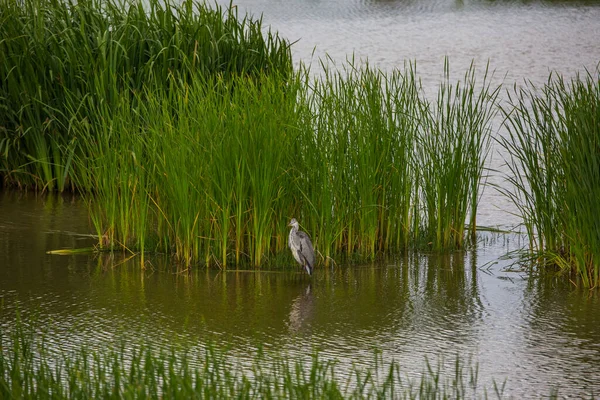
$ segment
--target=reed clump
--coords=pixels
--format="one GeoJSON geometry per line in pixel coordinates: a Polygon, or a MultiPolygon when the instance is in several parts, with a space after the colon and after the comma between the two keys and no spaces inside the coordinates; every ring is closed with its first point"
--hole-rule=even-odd
{"type": "MultiPolygon", "coordinates": [[[[477,101],[463,103],[463,87],[442,95],[442,100],[432,104],[426,100],[411,68],[386,74],[367,66],[358,68],[349,65],[346,71],[328,70],[322,78],[299,72],[285,79],[275,74],[225,79],[210,77],[187,84],[173,82],[169,90],[146,91],[138,94],[145,101],[124,99],[112,110],[98,106],[94,111],[102,130],[95,141],[85,141],[85,153],[96,156],[75,159],[80,174],[76,184],[85,191],[101,247],[108,249],[148,250],[175,254],[185,266],[197,262],[224,267],[249,263],[256,268],[286,249],[287,223],[292,216],[301,220],[326,262],[334,255],[369,259],[415,247],[439,250],[464,247],[465,223],[474,228],[475,220],[467,221],[469,212],[476,213],[486,146],[489,141],[489,114],[495,95],[482,90],[477,101]],[[457,138],[450,134],[458,129],[457,138]]],[[[476,83],[472,74],[463,82],[471,96],[476,83]]],[[[83,124],[73,125],[73,129],[89,129],[87,120],[83,124]]]]}
{"type": "Polygon", "coordinates": [[[81,143],[96,139],[101,121],[94,120],[96,108],[117,109],[121,101],[144,101],[136,93],[148,90],[169,90],[172,83],[185,84],[209,76],[254,76],[275,71],[283,75],[291,73],[291,56],[288,42],[269,32],[263,33],[261,20],[239,17],[235,7],[224,9],[191,0],[181,2],[92,0],[86,1],[39,0],[25,1],[1,0],[0,5],[0,172],[4,181],[10,185],[60,191],[76,186],[71,178],[79,175],[72,161],[74,156],[94,157],[83,152],[81,143]],[[72,129],[74,118],[88,119],[90,136],[78,137],[79,131],[72,129]]]}
{"type": "Polygon", "coordinates": [[[508,136],[500,140],[510,155],[508,165],[512,173],[508,180],[514,189],[504,191],[513,201],[521,214],[530,241],[529,256],[536,264],[558,266],[561,270],[573,273],[584,287],[597,287],[600,281],[600,205],[600,70],[573,79],[567,83],[561,76],[552,76],[543,87],[537,88],[531,84],[515,89],[510,95],[511,106],[504,108],[508,136]]]}
{"type": "Polygon", "coordinates": [[[448,65],[435,102],[427,100],[412,64],[386,74],[368,65],[357,67],[351,61],[340,69],[325,67],[323,75],[315,76],[303,67],[292,72],[289,44],[275,34],[262,34],[260,21],[239,18],[234,10],[212,9],[189,0],[178,6],[157,1],[127,3],[126,8],[109,1],[70,2],[39,0],[25,3],[0,2],[6,23],[1,26],[0,70],[5,73],[0,96],[4,110],[0,145],[3,179],[10,184],[54,190],[76,189],[85,195],[100,249],[140,252],[152,251],[173,254],[185,266],[195,263],[221,266],[248,264],[258,268],[286,250],[287,222],[295,216],[309,233],[326,264],[334,255],[365,260],[411,248],[442,250],[465,247],[465,231],[473,232],[497,89],[476,80],[473,66],[457,84],[449,81],[448,65]]]}

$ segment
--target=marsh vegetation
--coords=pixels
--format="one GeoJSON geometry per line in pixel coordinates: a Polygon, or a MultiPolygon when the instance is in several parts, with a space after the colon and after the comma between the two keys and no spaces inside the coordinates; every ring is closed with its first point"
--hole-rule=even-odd
{"type": "Polygon", "coordinates": [[[585,287],[596,287],[600,282],[600,201],[600,71],[593,74],[589,72],[568,81],[559,76],[552,76],[541,89],[530,84],[511,93],[510,104],[503,110],[506,116],[509,135],[502,139],[502,145],[510,151],[509,165],[512,174],[508,178],[513,189],[504,191],[518,207],[529,237],[529,255],[536,263],[558,267],[566,273],[574,269],[585,287]]]}
{"type": "MultiPolygon", "coordinates": [[[[199,350],[181,348],[174,346],[160,352],[143,344],[113,349],[92,350],[84,347],[65,352],[47,352],[41,336],[22,324],[9,336],[0,336],[0,394],[1,398],[70,399],[120,398],[150,399],[205,398],[262,398],[345,399],[396,398],[400,399],[479,398],[503,398],[505,383],[499,382],[486,389],[478,380],[478,367],[457,357],[448,363],[441,359],[427,362],[420,379],[411,378],[397,361],[384,361],[381,352],[374,351],[368,365],[356,365],[347,370],[340,367],[336,361],[329,360],[316,350],[304,359],[290,359],[281,355],[267,354],[258,346],[250,364],[237,363],[225,349],[210,344],[199,350]]],[[[551,398],[557,398],[557,391],[550,391],[551,398]]]]}
{"type": "Polygon", "coordinates": [[[28,2],[1,1],[0,81],[0,171],[4,185],[47,191],[78,190],[86,200],[100,250],[120,250],[135,253],[157,252],[171,253],[184,267],[198,263],[222,267],[249,265],[258,268],[276,260],[286,251],[287,223],[294,216],[311,235],[323,264],[345,259],[367,260],[412,249],[445,250],[465,248],[475,238],[477,209],[488,171],[484,168],[491,148],[492,119],[503,110],[509,133],[501,142],[510,153],[511,184],[517,189],[503,191],[516,202],[531,239],[532,259],[560,265],[579,274],[587,287],[598,283],[598,248],[594,218],[598,195],[597,141],[600,79],[592,74],[568,84],[554,78],[540,91],[515,89],[510,106],[497,104],[502,87],[490,83],[491,72],[469,69],[459,81],[451,81],[447,63],[434,100],[425,95],[413,63],[386,73],[366,64],[347,63],[337,67],[323,65],[324,73],[315,75],[303,65],[293,70],[289,42],[263,28],[260,20],[238,16],[235,8],[225,10],[188,0],[179,5],[156,1],[128,3],[125,7],[111,1],[70,2],[39,0],[28,2]]]}

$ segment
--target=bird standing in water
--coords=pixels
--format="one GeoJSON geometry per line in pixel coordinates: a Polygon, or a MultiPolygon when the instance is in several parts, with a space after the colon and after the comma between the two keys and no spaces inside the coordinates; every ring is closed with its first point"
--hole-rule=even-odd
{"type": "Polygon", "coordinates": [[[309,275],[312,275],[315,259],[314,249],[310,239],[306,233],[299,230],[299,223],[294,217],[288,225],[292,227],[289,236],[288,244],[296,261],[304,268],[309,275]]]}

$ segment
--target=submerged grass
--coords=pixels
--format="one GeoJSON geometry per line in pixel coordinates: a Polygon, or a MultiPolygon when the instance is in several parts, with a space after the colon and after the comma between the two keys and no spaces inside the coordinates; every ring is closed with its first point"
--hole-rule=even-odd
{"type": "Polygon", "coordinates": [[[572,271],[584,287],[597,287],[600,281],[600,181],[600,70],[565,82],[561,76],[552,76],[541,89],[530,84],[510,94],[511,105],[504,110],[509,135],[501,141],[510,154],[508,165],[512,173],[509,180],[515,190],[503,190],[517,206],[529,235],[530,245],[530,256],[534,262],[544,265],[554,265],[565,271],[572,271]]]}
{"type": "MultiPolygon", "coordinates": [[[[295,360],[279,355],[267,354],[259,349],[249,362],[242,363],[217,346],[210,346],[198,353],[173,346],[165,350],[154,350],[146,345],[127,348],[124,344],[115,349],[91,350],[84,347],[66,352],[50,352],[39,337],[28,328],[20,327],[7,337],[0,334],[0,398],[42,399],[151,398],[293,398],[314,399],[323,398],[344,399],[392,398],[397,399],[488,398],[488,390],[479,383],[477,368],[464,364],[458,356],[453,366],[443,366],[440,360],[437,367],[428,362],[418,378],[409,378],[396,361],[384,361],[381,353],[375,353],[371,363],[343,368],[336,360],[325,360],[316,352],[310,357],[295,360]]],[[[489,392],[491,398],[502,398],[505,385],[494,384],[489,392]]]]}

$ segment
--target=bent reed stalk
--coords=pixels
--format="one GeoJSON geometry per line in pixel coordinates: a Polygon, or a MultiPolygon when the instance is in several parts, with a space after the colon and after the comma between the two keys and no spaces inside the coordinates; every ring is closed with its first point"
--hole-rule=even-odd
{"type": "Polygon", "coordinates": [[[3,179],[9,184],[53,190],[76,189],[85,195],[101,249],[137,252],[154,251],[174,254],[185,266],[196,262],[224,267],[248,263],[257,268],[286,251],[287,221],[296,216],[311,237],[326,264],[334,255],[365,260],[411,248],[442,250],[465,247],[465,228],[473,232],[497,89],[476,80],[473,66],[456,85],[449,81],[448,67],[436,102],[430,102],[422,91],[413,64],[386,74],[368,65],[357,67],[351,62],[339,69],[327,68],[322,76],[314,77],[303,66],[292,72],[289,44],[274,34],[262,35],[260,21],[238,20],[234,11],[213,10],[188,0],[180,7],[151,0],[146,6],[136,1],[123,8],[110,1],[70,2],[38,0],[22,5],[4,1],[0,67],[6,74],[2,84],[3,130],[0,144],[3,179]]]}
{"type": "Polygon", "coordinates": [[[564,271],[573,272],[584,287],[597,287],[600,282],[600,150],[600,69],[595,74],[589,73],[566,82],[559,76],[551,76],[546,84],[540,89],[529,83],[523,88],[515,88],[510,94],[510,105],[504,109],[508,134],[501,142],[511,155],[507,163],[512,174],[507,178],[514,190],[503,190],[516,205],[523,219],[530,241],[530,259],[539,265],[550,265],[557,266],[564,271]]]}

